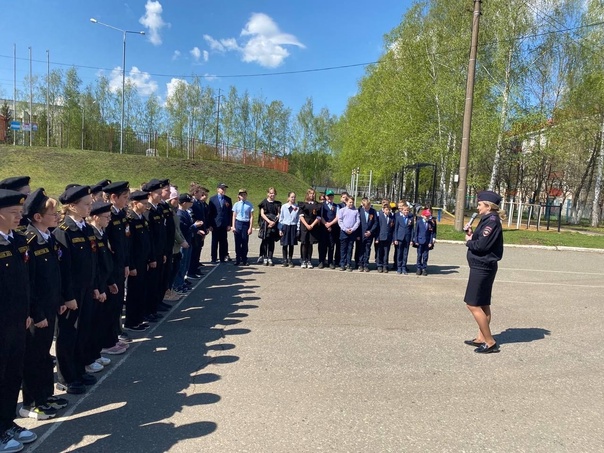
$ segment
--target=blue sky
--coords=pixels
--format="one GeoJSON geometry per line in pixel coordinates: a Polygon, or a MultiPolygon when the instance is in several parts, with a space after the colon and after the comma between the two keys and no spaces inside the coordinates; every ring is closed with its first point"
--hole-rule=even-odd
{"type": "Polygon", "coordinates": [[[13,99],[13,42],[17,47],[17,87],[23,90],[24,76],[29,73],[28,47],[32,46],[33,74],[46,75],[46,49],[50,54],[51,69],[76,66],[84,85],[92,82],[102,72],[121,86],[122,33],[90,22],[90,17],[121,29],[146,31],[146,36],[127,34],[126,74],[135,81],[141,94],[165,98],[174,79],[185,79],[193,74],[201,75],[209,86],[226,91],[232,84],[241,92],[248,90],[251,96],[264,98],[268,102],[279,99],[296,112],[308,97],[312,97],[316,111],[323,107],[338,115],[344,111],[348,98],[357,92],[357,83],[366,69],[361,66],[325,71],[297,72],[376,61],[383,52],[383,36],[400,23],[412,0],[263,0],[253,2],[242,0],[131,0],[127,2],[115,0],[0,0],[2,11],[0,22],[3,39],[0,45],[0,98],[13,99]],[[263,76],[283,72],[291,74],[263,76]]]}

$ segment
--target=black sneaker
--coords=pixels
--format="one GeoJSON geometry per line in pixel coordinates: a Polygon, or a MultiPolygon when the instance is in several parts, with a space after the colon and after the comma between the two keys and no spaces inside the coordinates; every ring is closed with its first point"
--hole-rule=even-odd
{"type": "Polygon", "coordinates": [[[64,391],[69,394],[82,394],[86,392],[86,389],[84,385],[80,382],[75,382],[68,384],[64,384],[59,382],[56,384],[56,388],[60,391],[64,391]]]}
{"type": "Polygon", "coordinates": [[[140,325],[136,326],[124,326],[124,329],[127,330],[137,332],[141,332],[147,330],[148,327],[142,326],[143,325],[140,325]]]}
{"type": "Polygon", "coordinates": [[[87,373],[84,373],[81,378],[81,382],[85,385],[92,385],[96,384],[97,380],[97,378],[91,374],[87,373]]]}
{"type": "Polygon", "coordinates": [[[55,409],[61,409],[65,408],[68,404],[69,403],[67,399],[58,397],[56,396],[50,396],[47,400],[47,405],[55,409]]]}
{"type": "Polygon", "coordinates": [[[33,406],[22,406],[19,410],[19,415],[24,418],[31,418],[37,420],[44,420],[49,419],[55,417],[58,410],[46,404],[43,405],[33,406]]]}

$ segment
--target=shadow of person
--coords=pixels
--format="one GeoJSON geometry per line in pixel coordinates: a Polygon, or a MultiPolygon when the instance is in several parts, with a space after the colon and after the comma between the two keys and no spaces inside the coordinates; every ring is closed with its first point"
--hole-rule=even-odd
{"type": "Polygon", "coordinates": [[[552,334],[549,330],[541,328],[509,328],[493,336],[498,344],[511,343],[526,343],[542,339],[552,334]]]}
{"type": "Polygon", "coordinates": [[[444,266],[437,266],[429,265],[428,268],[429,273],[433,274],[434,275],[440,275],[455,274],[459,273],[458,269],[461,267],[456,265],[444,266]]]}

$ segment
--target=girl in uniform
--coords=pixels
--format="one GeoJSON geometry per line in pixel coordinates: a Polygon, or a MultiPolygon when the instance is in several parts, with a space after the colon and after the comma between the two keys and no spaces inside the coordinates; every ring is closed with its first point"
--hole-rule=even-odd
{"type": "Polygon", "coordinates": [[[313,269],[312,261],[313,244],[318,243],[320,238],[320,230],[319,226],[321,221],[320,213],[321,205],[315,201],[315,193],[314,189],[308,189],[306,195],[305,201],[300,204],[301,211],[300,216],[301,266],[303,268],[313,269]]]}
{"type": "Polygon", "coordinates": [[[269,187],[267,194],[267,198],[261,202],[259,206],[260,210],[260,230],[259,235],[261,239],[260,254],[263,259],[264,265],[273,266],[274,264],[272,260],[274,252],[275,242],[279,237],[278,228],[277,228],[281,205],[281,202],[274,200],[277,193],[275,188],[269,187]]]}

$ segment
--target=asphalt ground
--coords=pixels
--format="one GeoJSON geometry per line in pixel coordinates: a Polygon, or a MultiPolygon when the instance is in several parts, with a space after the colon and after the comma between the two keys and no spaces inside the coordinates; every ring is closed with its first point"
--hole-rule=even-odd
{"type": "MultiPolygon", "coordinates": [[[[50,452],[318,452],[604,452],[604,350],[601,339],[603,327],[604,254],[584,251],[507,247],[494,285],[492,330],[501,346],[500,354],[478,355],[462,340],[474,338],[477,328],[462,300],[469,271],[465,259],[465,246],[460,243],[438,243],[430,258],[428,276],[368,273],[262,266],[236,267],[231,264],[204,267],[206,274],[191,294],[176,305],[166,318],[135,340],[127,354],[111,357],[115,361],[98,375],[100,381],[83,396],[66,395],[71,403],[57,418],[48,421],[16,420],[40,435],[25,451],[50,452]]],[[[258,240],[253,237],[249,254],[257,257],[258,240]]]]}

